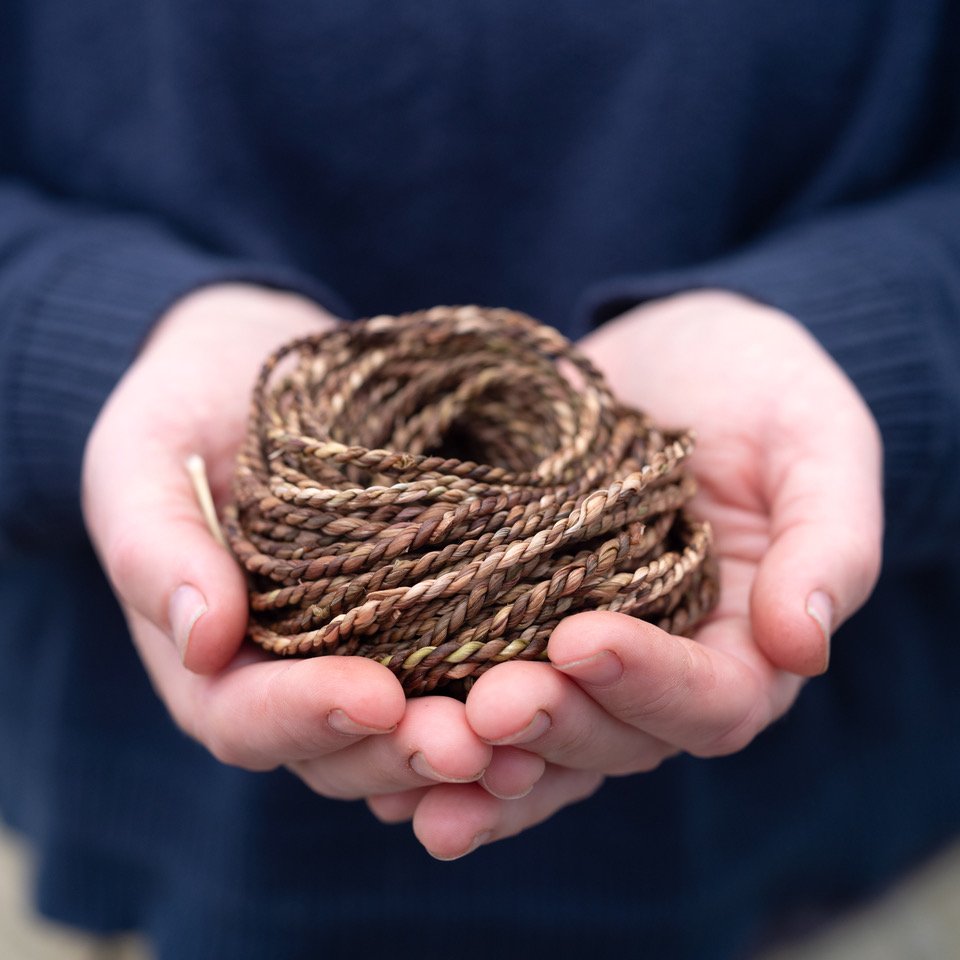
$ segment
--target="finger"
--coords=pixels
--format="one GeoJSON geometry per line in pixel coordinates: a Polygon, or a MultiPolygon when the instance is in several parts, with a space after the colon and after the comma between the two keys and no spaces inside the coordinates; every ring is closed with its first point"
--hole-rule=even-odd
{"type": "Polygon", "coordinates": [[[188,452],[151,434],[133,419],[130,411],[141,408],[135,403],[118,403],[88,446],[84,480],[86,517],[106,572],[123,602],[149,621],[175,643],[188,669],[209,674],[222,669],[236,652],[246,632],[247,596],[243,573],[227,549],[216,542],[206,524],[185,467],[188,452]]]}
{"type": "Polygon", "coordinates": [[[411,820],[420,801],[432,787],[421,787],[395,793],[372,796],[367,798],[366,802],[368,807],[377,819],[386,824],[394,824],[406,822],[411,820]]]}
{"type": "Polygon", "coordinates": [[[787,708],[799,688],[799,679],[767,666],[760,657],[742,659],[727,650],[753,647],[747,622],[721,621],[700,632],[710,642],[700,642],[670,635],[651,624],[616,613],[594,611],[567,618],[559,624],[549,640],[548,651],[555,668],[575,680],[602,708],[623,722],[686,751],[704,756],[728,753],[740,749],[787,708]]]}
{"type": "Polygon", "coordinates": [[[463,704],[448,697],[433,696],[410,701],[397,730],[383,736],[367,738],[345,749],[316,760],[305,760],[292,765],[292,769],[315,791],[325,796],[343,799],[361,799],[377,794],[401,792],[434,783],[467,783],[479,780],[490,762],[492,750],[473,733],[466,721],[463,704]]]}
{"type": "Polygon", "coordinates": [[[536,753],[509,746],[500,746],[493,749],[491,759],[480,781],[481,786],[498,799],[518,799],[529,794],[543,775],[546,765],[544,758],[536,753]]]}
{"type": "Polygon", "coordinates": [[[828,667],[831,633],[864,603],[874,586],[881,566],[882,502],[878,446],[869,430],[839,431],[835,424],[823,439],[823,447],[778,469],[770,485],[772,541],[757,571],[751,598],[751,611],[756,641],[776,666],[808,677],[821,673],[828,667]],[[833,432],[842,434],[832,441],[833,432]]]}
{"type": "Polygon", "coordinates": [[[552,763],[578,769],[618,774],[652,770],[676,750],[655,737],[612,716],[574,681],[547,664],[527,662],[503,663],[482,675],[471,690],[466,703],[467,718],[472,728],[482,739],[495,744],[521,745],[552,763]]]}
{"type": "Polygon", "coordinates": [[[181,728],[205,745],[221,762],[253,770],[273,769],[277,765],[320,757],[345,748],[363,738],[392,733],[403,718],[406,702],[397,678],[381,665],[363,658],[317,658],[298,660],[274,660],[253,650],[228,670],[216,676],[193,675],[181,663],[173,647],[154,625],[136,613],[129,615],[132,634],[157,691],[181,728]]]}
{"type": "Polygon", "coordinates": [[[472,852],[482,845],[517,834],[548,819],[564,807],[584,799],[595,792],[604,779],[598,774],[549,765],[540,781],[528,796],[515,800],[498,800],[477,785],[440,785],[426,792],[413,814],[413,830],[418,839],[432,856],[440,860],[454,860],[472,852]]]}

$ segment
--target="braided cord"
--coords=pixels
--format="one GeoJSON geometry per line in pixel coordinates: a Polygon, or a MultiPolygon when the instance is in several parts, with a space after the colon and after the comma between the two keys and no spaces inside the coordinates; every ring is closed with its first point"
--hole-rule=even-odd
{"type": "Polygon", "coordinates": [[[672,632],[687,633],[713,607],[718,590],[709,526],[690,518],[685,508],[695,489],[684,468],[694,446],[690,433],[659,430],[644,413],[618,405],[600,373],[558,332],[510,309],[438,308],[396,317],[379,316],[289,343],[266,360],[254,390],[248,436],[237,460],[233,501],[224,514],[224,534],[250,581],[250,638],[278,655],[363,655],[377,660],[396,672],[409,696],[439,688],[462,693],[486,668],[511,659],[545,659],[549,634],[563,617],[582,610],[612,610],[649,620],[672,632]]]}

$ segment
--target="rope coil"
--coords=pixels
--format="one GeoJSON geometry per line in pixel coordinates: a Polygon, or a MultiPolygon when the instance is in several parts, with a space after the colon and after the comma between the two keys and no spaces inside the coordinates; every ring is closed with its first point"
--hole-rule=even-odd
{"type": "Polygon", "coordinates": [[[649,620],[674,633],[686,633],[714,605],[718,591],[708,525],[692,519],[684,508],[695,487],[683,467],[694,446],[690,433],[660,430],[642,413],[617,404],[599,372],[560,333],[510,309],[438,308],[396,317],[379,316],[289,343],[266,360],[254,390],[248,436],[237,460],[233,502],[224,513],[224,531],[250,582],[250,637],[267,650],[284,655],[361,655],[378,660],[397,674],[408,695],[424,694],[444,684],[445,692],[462,693],[486,668],[511,659],[545,659],[547,640],[560,619],[581,610],[612,610],[649,620]]]}

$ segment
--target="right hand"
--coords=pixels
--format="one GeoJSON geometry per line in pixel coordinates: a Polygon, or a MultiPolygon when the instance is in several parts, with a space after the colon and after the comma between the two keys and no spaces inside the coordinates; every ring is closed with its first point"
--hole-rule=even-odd
{"type": "MultiPolygon", "coordinates": [[[[396,676],[378,663],[357,656],[280,660],[243,646],[247,614],[247,592],[241,568],[207,530],[183,463],[194,452],[205,459],[215,500],[221,505],[228,498],[235,454],[245,432],[250,392],[262,360],[283,341],[332,326],[334,319],[315,304],[296,295],[236,284],[208,287],[182,298],[162,319],[100,413],[86,445],[83,475],[83,503],[86,526],[124,611],[134,641],[157,692],[179,726],[224,762],[257,771],[286,765],[320,795],[338,798],[359,798],[420,788],[436,783],[476,781],[491,764],[493,750],[469,730],[463,704],[442,696],[407,702],[396,676]]],[[[503,789],[521,789],[543,771],[542,761],[532,757],[518,768],[505,756],[486,773],[489,779],[499,767],[512,779],[503,789]]]]}

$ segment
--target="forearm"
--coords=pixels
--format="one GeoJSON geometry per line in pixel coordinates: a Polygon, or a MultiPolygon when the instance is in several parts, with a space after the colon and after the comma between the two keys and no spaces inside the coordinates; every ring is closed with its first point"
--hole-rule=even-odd
{"type": "Polygon", "coordinates": [[[194,245],[162,225],[141,218],[54,202],[20,183],[0,182],[0,314],[5,318],[0,332],[0,383],[5,413],[0,422],[0,543],[43,541],[53,535],[59,540],[80,535],[79,480],[84,443],[97,413],[157,319],[174,303],[191,290],[214,283],[237,281],[298,290],[332,305],[337,301],[323,287],[279,266],[244,261],[194,245]]]}

